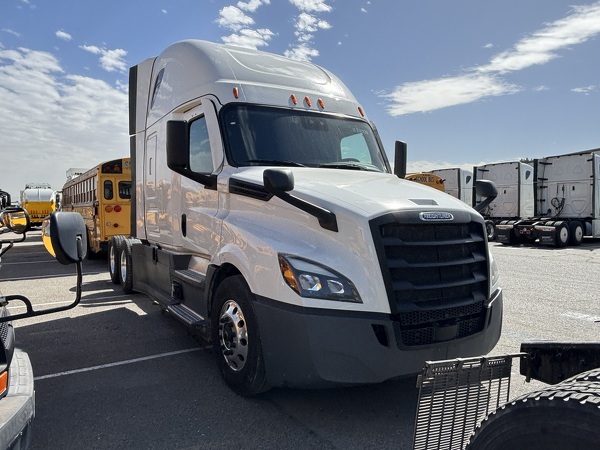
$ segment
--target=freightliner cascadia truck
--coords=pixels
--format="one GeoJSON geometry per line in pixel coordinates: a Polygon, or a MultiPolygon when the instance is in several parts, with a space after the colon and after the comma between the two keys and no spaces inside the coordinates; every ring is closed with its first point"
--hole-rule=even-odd
{"type": "Polygon", "coordinates": [[[130,69],[130,142],[133,184],[131,236],[112,237],[109,246],[109,269],[126,292],[143,292],[213,345],[216,364],[225,382],[240,395],[258,394],[272,386],[319,387],[374,383],[419,372],[425,361],[488,353],[500,338],[502,317],[502,295],[496,265],[488,248],[484,220],[475,210],[445,193],[399,178],[391,169],[378,134],[353,95],[337,77],[321,67],[254,50],[193,40],[178,42],[130,69]]]}

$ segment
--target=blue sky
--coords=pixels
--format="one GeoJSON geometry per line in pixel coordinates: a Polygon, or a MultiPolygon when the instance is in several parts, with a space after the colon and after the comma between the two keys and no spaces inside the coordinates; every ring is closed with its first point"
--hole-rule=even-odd
{"type": "Polygon", "coordinates": [[[448,167],[470,168],[478,164],[563,154],[600,147],[600,0],[252,0],[239,2],[219,0],[130,0],[126,1],[46,0],[1,0],[0,11],[0,187],[16,197],[26,182],[49,182],[56,190],[63,186],[67,168],[89,168],[105,160],[128,155],[127,79],[129,67],[158,54],[174,41],[191,38],[249,46],[298,59],[309,60],[336,73],[353,92],[379,130],[390,159],[396,138],[408,142],[410,172],[448,167]]]}

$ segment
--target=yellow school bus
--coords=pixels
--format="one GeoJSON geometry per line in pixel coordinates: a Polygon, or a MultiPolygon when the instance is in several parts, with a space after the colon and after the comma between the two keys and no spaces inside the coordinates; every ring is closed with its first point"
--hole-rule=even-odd
{"type": "Polygon", "coordinates": [[[104,162],[67,181],[62,190],[61,210],[78,212],[83,217],[88,233],[88,255],[92,257],[106,252],[111,237],[115,235],[130,235],[131,187],[131,175],[130,158],[123,158],[104,162]]]}
{"type": "Polygon", "coordinates": [[[444,179],[439,176],[435,174],[429,173],[415,173],[411,174],[407,174],[405,179],[413,181],[445,192],[445,186],[444,179]]]}

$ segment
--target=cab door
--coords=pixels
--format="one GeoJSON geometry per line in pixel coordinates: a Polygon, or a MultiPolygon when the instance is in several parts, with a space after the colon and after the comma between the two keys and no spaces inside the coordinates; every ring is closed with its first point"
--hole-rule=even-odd
{"type": "MultiPolygon", "coordinates": [[[[181,200],[175,207],[180,206],[177,217],[179,225],[178,233],[174,236],[174,240],[179,243],[184,250],[209,261],[217,251],[220,242],[221,222],[216,216],[219,208],[218,193],[215,186],[206,186],[182,175],[174,174],[173,191],[180,191],[178,196],[181,200]]],[[[201,104],[186,112],[184,119],[188,122],[189,144],[189,168],[196,173],[207,175],[215,175],[221,170],[223,162],[223,150],[215,107],[212,101],[204,100],[201,104]]]]}

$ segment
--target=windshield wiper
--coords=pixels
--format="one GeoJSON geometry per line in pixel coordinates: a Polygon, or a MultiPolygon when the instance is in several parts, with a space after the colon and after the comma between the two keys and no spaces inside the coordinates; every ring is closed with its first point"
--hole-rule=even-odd
{"type": "Polygon", "coordinates": [[[342,169],[355,170],[374,171],[378,172],[382,171],[375,166],[368,164],[363,164],[355,162],[331,162],[329,163],[324,163],[319,165],[318,167],[325,168],[335,168],[342,169]]]}
{"type": "Polygon", "coordinates": [[[258,163],[271,165],[282,166],[305,167],[307,167],[305,165],[295,161],[285,160],[280,160],[258,159],[253,159],[251,160],[247,160],[246,163],[258,163]]]}

